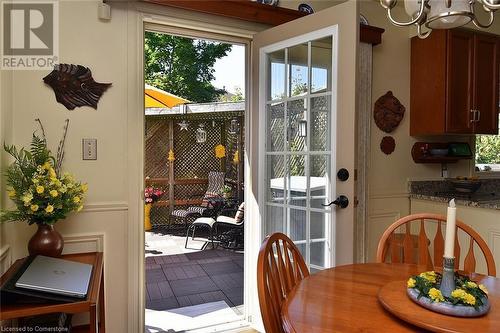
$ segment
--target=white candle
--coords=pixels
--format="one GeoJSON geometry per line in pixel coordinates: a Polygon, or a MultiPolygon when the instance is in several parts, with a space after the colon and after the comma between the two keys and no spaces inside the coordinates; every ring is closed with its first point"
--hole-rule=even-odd
{"type": "Polygon", "coordinates": [[[454,258],[454,246],[455,242],[456,222],[456,211],[455,198],[449,201],[449,206],[447,210],[447,220],[446,227],[445,244],[444,257],[449,258],[454,258]]]}

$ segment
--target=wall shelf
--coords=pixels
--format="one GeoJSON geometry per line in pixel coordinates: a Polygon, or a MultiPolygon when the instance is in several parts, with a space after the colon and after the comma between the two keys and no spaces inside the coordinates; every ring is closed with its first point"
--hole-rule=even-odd
{"type": "Polygon", "coordinates": [[[455,163],[461,160],[472,158],[472,153],[469,144],[465,142],[452,142],[448,143],[442,142],[416,142],[413,146],[411,151],[412,157],[415,163],[441,163],[439,164],[455,163]],[[434,149],[447,149],[449,150],[447,155],[433,155],[431,151],[434,149]]]}

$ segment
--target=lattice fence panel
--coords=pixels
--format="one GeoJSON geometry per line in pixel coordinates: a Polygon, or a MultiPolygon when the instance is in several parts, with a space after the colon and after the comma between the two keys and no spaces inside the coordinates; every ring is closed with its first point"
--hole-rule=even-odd
{"type": "Polygon", "coordinates": [[[168,156],[169,126],[168,122],[163,120],[149,117],[146,118],[145,141],[145,162],[146,160],[144,171],[146,177],[157,178],[168,178],[168,156]]]}

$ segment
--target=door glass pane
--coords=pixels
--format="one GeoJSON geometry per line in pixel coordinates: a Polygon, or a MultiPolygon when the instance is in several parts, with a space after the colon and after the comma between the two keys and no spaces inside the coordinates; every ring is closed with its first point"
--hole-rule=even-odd
{"type": "Polygon", "coordinates": [[[284,208],[282,207],[273,206],[267,205],[266,224],[266,234],[271,234],[275,232],[279,232],[286,233],[285,223],[284,216],[284,208]]]}
{"type": "Polygon", "coordinates": [[[311,240],[320,239],[324,239],[326,236],[326,227],[329,222],[330,217],[330,213],[325,213],[312,211],[311,213],[310,211],[310,226],[311,224],[310,233],[310,238],[311,240]]]}
{"type": "Polygon", "coordinates": [[[285,65],[285,49],[268,54],[268,62],[270,77],[270,84],[268,85],[267,100],[273,100],[282,99],[286,96],[285,85],[286,66],[285,65]]]}
{"type": "Polygon", "coordinates": [[[307,186],[305,172],[305,161],[306,157],[303,155],[289,155],[288,158],[288,162],[287,164],[289,168],[288,175],[287,180],[288,178],[288,205],[300,206],[305,207],[307,202],[307,186]]]}
{"type": "Polygon", "coordinates": [[[319,93],[329,91],[331,91],[331,79],[332,57],[332,36],[316,40],[311,42],[311,93],[319,93]]]}
{"type": "Polygon", "coordinates": [[[331,149],[330,118],[331,102],[331,98],[330,94],[325,96],[311,98],[311,140],[310,138],[311,151],[326,151],[331,149]]]}
{"type": "Polygon", "coordinates": [[[321,241],[322,242],[312,242],[310,246],[310,264],[316,266],[325,267],[325,242],[321,241]]]}
{"type": "Polygon", "coordinates": [[[290,96],[292,97],[306,94],[308,90],[308,43],[298,45],[294,46],[288,49],[288,55],[289,77],[290,96]]]}
{"type": "Polygon", "coordinates": [[[293,241],[297,241],[306,240],[306,210],[290,209],[289,210],[290,233],[289,236],[293,241]]]}
{"type": "Polygon", "coordinates": [[[331,179],[330,174],[330,155],[311,155],[310,158],[309,168],[310,182],[310,204],[311,208],[329,209],[328,207],[322,206],[329,203],[329,199],[330,183],[331,179]]]}
{"type": "Polygon", "coordinates": [[[267,115],[267,151],[284,151],[285,125],[284,110],[285,102],[268,105],[266,111],[267,115]]]}
{"type": "Polygon", "coordinates": [[[284,204],[285,178],[285,160],[284,156],[280,155],[272,155],[267,157],[268,164],[267,167],[268,187],[266,201],[270,203],[284,204]]]}
{"type": "Polygon", "coordinates": [[[288,149],[291,151],[302,151],[306,150],[306,134],[307,130],[304,126],[305,124],[306,114],[307,110],[303,98],[298,100],[294,100],[287,103],[287,127],[288,149]]]}

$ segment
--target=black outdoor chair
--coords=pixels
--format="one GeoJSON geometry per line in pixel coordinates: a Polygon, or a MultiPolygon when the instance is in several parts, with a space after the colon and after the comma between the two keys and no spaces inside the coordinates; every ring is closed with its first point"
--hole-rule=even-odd
{"type": "Polygon", "coordinates": [[[223,204],[223,200],[219,193],[224,185],[225,174],[222,172],[215,172],[213,171],[208,173],[208,185],[206,193],[204,194],[201,206],[191,206],[186,209],[179,209],[171,211],[171,218],[175,219],[179,219],[183,221],[187,232],[188,227],[188,220],[193,217],[208,217],[215,216],[218,211],[223,204]]]}

